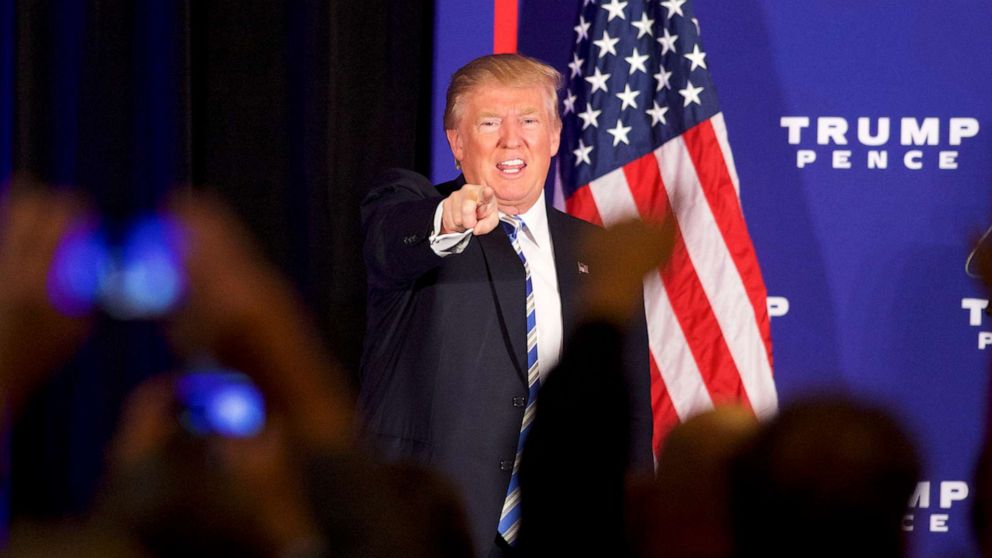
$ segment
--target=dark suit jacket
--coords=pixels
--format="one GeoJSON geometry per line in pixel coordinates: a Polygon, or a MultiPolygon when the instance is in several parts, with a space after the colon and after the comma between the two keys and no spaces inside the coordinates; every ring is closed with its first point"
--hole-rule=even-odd
{"type": "MultiPolygon", "coordinates": [[[[448,476],[462,492],[471,532],[481,555],[492,545],[514,460],[527,393],[524,269],[501,226],[488,234],[472,238],[464,252],[441,259],[428,245],[435,211],[441,199],[464,184],[463,177],[435,188],[426,178],[408,171],[390,170],[363,202],[364,254],[368,277],[368,325],[363,357],[360,405],[368,435],[386,458],[406,458],[430,465],[448,476]]],[[[566,340],[575,323],[581,280],[576,241],[583,230],[597,227],[548,207],[548,222],[554,250],[566,340]]],[[[651,422],[646,340],[632,372],[632,463],[651,466],[651,422]]]]}

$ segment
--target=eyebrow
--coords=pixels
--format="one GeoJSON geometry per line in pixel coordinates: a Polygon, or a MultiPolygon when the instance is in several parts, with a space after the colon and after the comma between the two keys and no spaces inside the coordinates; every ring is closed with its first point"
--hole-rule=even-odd
{"type": "MultiPolygon", "coordinates": [[[[479,122],[488,118],[497,118],[501,120],[503,119],[503,116],[491,111],[484,111],[479,114],[479,122]]],[[[520,116],[532,116],[539,113],[540,109],[533,107],[525,107],[520,110],[520,116]]]]}
{"type": "MultiPolygon", "coordinates": [[[[539,109],[534,107],[525,107],[520,110],[520,114],[528,116],[539,112],[539,109]]],[[[488,111],[484,111],[480,113],[479,118],[502,118],[501,115],[494,112],[488,111]]]]}

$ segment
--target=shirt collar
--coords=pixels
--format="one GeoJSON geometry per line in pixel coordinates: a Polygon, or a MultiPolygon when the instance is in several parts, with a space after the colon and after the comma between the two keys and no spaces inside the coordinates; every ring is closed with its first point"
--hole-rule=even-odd
{"type": "MultiPolygon", "coordinates": [[[[526,226],[524,230],[528,237],[540,248],[550,247],[550,236],[548,226],[547,208],[545,202],[545,195],[543,189],[537,201],[526,212],[519,214],[526,226]]],[[[500,211],[500,217],[507,215],[500,211]]]]}

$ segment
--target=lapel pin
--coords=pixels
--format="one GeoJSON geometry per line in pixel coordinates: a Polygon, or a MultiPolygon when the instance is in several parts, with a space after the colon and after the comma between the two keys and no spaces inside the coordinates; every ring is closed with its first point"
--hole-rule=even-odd
{"type": "Polygon", "coordinates": [[[578,269],[579,273],[586,274],[590,273],[589,272],[589,268],[586,264],[581,262],[577,262],[578,269]]]}

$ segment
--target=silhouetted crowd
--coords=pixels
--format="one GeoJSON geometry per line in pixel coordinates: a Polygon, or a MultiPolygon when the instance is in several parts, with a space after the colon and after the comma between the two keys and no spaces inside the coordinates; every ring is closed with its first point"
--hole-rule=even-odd
{"type": "MultiPolygon", "coordinates": [[[[86,516],[48,523],[13,521],[8,556],[103,556],[462,557],[473,553],[456,491],[440,475],[419,465],[380,462],[365,448],[348,379],[323,345],[287,282],[262,259],[237,220],[216,200],[186,196],[162,210],[186,231],[181,257],[188,287],[182,305],[162,320],[179,355],[210,354],[219,366],[245,373],[265,396],[267,413],[265,429],[248,437],[191,434],[176,417],[178,374],[150,378],[129,395],[109,452],[101,490],[86,516]]],[[[615,244],[598,247],[615,274],[585,294],[589,307],[565,354],[542,388],[539,408],[521,460],[522,522],[516,552],[522,556],[731,557],[770,556],[903,556],[907,551],[903,520],[922,467],[912,441],[891,415],[878,407],[841,397],[822,396],[784,407],[775,418],[760,424],[746,408],[724,405],[683,422],[666,436],[654,475],[629,473],[626,434],[627,393],[623,376],[624,317],[633,308],[642,271],[653,267],[630,237],[667,244],[672,231],[631,223],[611,232],[615,244]]],[[[95,323],[87,313],[66,313],[53,306],[47,287],[53,259],[71,226],[87,218],[86,204],[73,195],[19,182],[10,188],[0,215],[0,390],[9,420],[81,345],[95,323]]],[[[977,466],[972,495],[974,538],[985,556],[992,556],[992,452],[988,437],[977,466]]]]}

